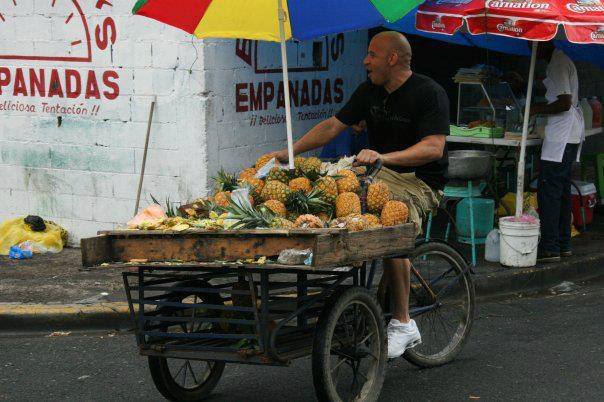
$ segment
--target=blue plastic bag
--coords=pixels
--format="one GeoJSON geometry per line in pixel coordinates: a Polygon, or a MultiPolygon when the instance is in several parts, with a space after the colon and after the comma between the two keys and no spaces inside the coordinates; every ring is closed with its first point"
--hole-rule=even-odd
{"type": "Polygon", "coordinates": [[[31,249],[22,249],[18,246],[11,246],[9,252],[9,258],[12,259],[28,259],[33,257],[33,253],[31,249]]]}

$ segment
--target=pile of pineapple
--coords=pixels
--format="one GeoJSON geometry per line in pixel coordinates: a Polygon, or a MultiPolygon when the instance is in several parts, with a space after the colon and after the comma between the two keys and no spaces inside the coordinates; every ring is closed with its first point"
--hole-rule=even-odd
{"type": "Polygon", "coordinates": [[[400,224],[407,222],[408,216],[407,206],[402,202],[393,200],[388,186],[379,181],[370,184],[367,190],[366,204],[367,213],[363,214],[361,210],[361,185],[355,171],[351,169],[342,169],[331,175],[327,173],[319,159],[315,157],[295,157],[295,172],[291,173],[287,168],[276,166],[272,167],[264,178],[259,178],[258,173],[267,163],[272,162],[273,156],[267,153],[256,160],[255,166],[245,169],[236,176],[221,170],[214,179],[216,186],[213,196],[196,200],[192,203],[178,208],[185,218],[205,222],[194,226],[212,229],[222,228],[235,229],[271,228],[279,229],[336,227],[356,231],[400,224]],[[243,188],[247,189],[248,200],[236,199],[234,191],[243,188]]]}

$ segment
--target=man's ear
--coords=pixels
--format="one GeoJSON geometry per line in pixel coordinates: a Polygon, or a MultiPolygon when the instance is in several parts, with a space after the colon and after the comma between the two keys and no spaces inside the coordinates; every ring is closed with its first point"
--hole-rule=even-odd
{"type": "Polygon", "coordinates": [[[390,56],[388,61],[390,66],[395,66],[398,62],[399,56],[397,52],[391,52],[390,56]]]}

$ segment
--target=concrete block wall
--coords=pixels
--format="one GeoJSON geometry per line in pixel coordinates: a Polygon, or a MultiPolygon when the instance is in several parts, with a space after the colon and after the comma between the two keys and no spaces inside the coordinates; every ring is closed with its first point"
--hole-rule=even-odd
{"type": "Polygon", "coordinates": [[[9,1],[2,9],[4,19],[0,24],[0,220],[28,214],[37,214],[57,222],[69,230],[73,244],[101,229],[110,229],[129,220],[133,213],[151,100],[157,98],[143,190],[143,205],[150,201],[149,193],[164,201],[168,196],[175,202],[190,199],[205,190],[206,174],[205,105],[208,97],[201,92],[204,75],[203,45],[185,33],[144,18],[131,15],[132,2],[64,0],[58,2],[23,0],[14,5],[9,1]],[[38,80],[44,74],[45,86],[39,91],[32,89],[32,70],[38,80]],[[94,73],[99,93],[88,79],[94,73]]]}
{"type": "MultiPolygon", "coordinates": [[[[265,153],[285,148],[286,140],[285,109],[278,101],[279,87],[283,82],[279,44],[258,42],[214,40],[206,42],[204,64],[206,68],[205,90],[209,98],[209,107],[206,112],[208,136],[208,168],[211,176],[221,167],[231,171],[236,171],[253,164],[256,158],[265,153]]],[[[367,77],[362,63],[367,47],[367,31],[330,36],[303,43],[287,43],[290,87],[297,94],[292,95],[292,116],[294,137],[298,138],[320,121],[336,113],[350,97],[353,91],[367,77]],[[304,102],[305,86],[308,86],[309,102],[304,102]]]]}
{"type": "MultiPolygon", "coordinates": [[[[232,171],[251,164],[259,155],[285,146],[285,123],[260,125],[260,121],[283,118],[284,109],[278,106],[277,92],[281,80],[279,47],[275,44],[221,40],[200,41],[176,29],[148,19],[131,15],[132,2],[65,0],[54,2],[38,0],[21,0],[3,5],[0,23],[0,221],[33,213],[55,221],[69,230],[72,244],[101,230],[123,225],[133,214],[150,104],[156,98],[157,104],[154,115],[143,189],[143,206],[149,202],[151,193],[160,201],[184,202],[206,194],[211,186],[210,176],[221,166],[232,171]],[[274,93],[267,92],[260,104],[252,100],[250,90],[266,84],[274,93]]],[[[362,61],[366,51],[366,31],[333,36],[308,43],[288,44],[292,85],[307,86],[308,105],[299,97],[300,106],[294,107],[294,132],[297,138],[315,124],[338,110],[365,76],[362,61]]]]}

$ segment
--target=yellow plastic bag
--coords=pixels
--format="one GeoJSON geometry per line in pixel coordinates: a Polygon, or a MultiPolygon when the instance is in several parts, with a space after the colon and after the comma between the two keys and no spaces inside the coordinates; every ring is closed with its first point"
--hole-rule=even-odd
{"type": "MultiPolygon", "coordinates": [[[[511,192],[507,192],[501,199],[497,211],[498,216],[502,217],[507,216],[515,215],[516,194],[511,192]]],[[[537,193],[531,192],[525,192],[523,199],[523,212],[527,211],[532,206],[535,210],[538,208],[537,193]]]]}
{"type": "Polygon", "coordinates": [[[67,242],[67,232],[62,227],[51,221],[45,221],[46,229],[39,232],[33,231],[24,221],[24,217],[8,220],[0,224],[0,255],[8,255],[10,247],[29,240],[32,244],[34,253],[38,252],[48,252],[57,253],[61,251],[67,242]]]}

